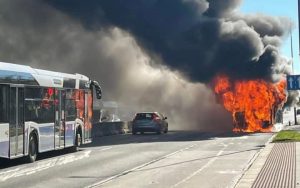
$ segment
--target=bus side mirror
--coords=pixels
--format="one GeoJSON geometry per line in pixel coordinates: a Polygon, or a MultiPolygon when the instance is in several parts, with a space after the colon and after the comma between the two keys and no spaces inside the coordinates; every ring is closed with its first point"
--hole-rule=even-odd
{"type": "Polygon", "coordinates": [[[101,89],[96,89],[96,97],[97,99],[101,99],[102,97],[102,93],[101,89]]]}
{"type": "Polygon", "coordinates": [[[92,86],[94,86],[96,93],[96,97],[97,99],[101,99],[102,97],[102,91],[100,86],[98,82],[97,81],[93,81],[91,82],[92,86]]]}

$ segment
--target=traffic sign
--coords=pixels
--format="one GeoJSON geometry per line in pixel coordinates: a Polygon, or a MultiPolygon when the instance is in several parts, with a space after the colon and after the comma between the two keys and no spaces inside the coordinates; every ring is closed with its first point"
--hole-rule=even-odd
{"type": "Polygon", "coordinates": [[[300,90],[300,75],[288,75],[287,78],[287,90],[300,90]]]}

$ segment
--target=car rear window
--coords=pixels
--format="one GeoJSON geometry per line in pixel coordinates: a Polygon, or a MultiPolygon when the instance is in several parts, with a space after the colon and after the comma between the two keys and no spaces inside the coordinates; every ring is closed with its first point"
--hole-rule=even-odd
{"type": "Polygon", "coordinates": [[[140,114],[136,114],[135,120],[152,120],[153,114],[151,113],[138,113],[140,114]]]}

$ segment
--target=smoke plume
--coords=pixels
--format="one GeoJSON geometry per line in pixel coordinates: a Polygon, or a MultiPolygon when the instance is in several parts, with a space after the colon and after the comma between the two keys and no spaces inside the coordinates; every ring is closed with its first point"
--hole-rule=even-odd
{"type": "Polygon", "coordinates": [[[133,0],[128,1],[106,0],[91,0],[87,2],[80,0],[26,0],[1,0],[0,5],[0,61],[30,65],[38,68],[71,73],[76,72],[84,74],[99,81],[104,91],[104,100],[116,100],[135,111],[144,110],[163,111],[169,118],[171,127],[184,129],[192,128],[211,130],[231,128],[231,117],[221,106],[215,102],[214,94],[208,89],[207,84],[218,74],[230,75],[231,79],[243,79],[262,78],[268,81],[276,82],[285,74],[289,72],[288,60],[280,56],[279,49],[282,40],[286,34],[286,28],[292,24],[284,18],[272,17],[257,14],[253,15],[244,15],[237,10],[242,0],[133,0]]]}
{"type": "Polygon", "coordinates": [[[165,64],[172,70],[178,71],[186,78],[190,81],[206,83],[218,74],[222,73],[238,79],[245,79],[262,78],[269,81],[279,81],[274,79],[277,74],[281,74],[278,69],[279,64],[285,63],[278,53],[278,47],[274,43],[270,41],[270,37],[277,38],[284,37],[287,27],[292,24],[286,19],[261,15],[244,15],[236,11],[242,0],[171,0],[146,0],[132,1],[92,0],[87,3],[80,0],[75,0],[71,3],[67,0],[52,0],[47,2],[65,13],[78,20],[88,29],[94,30],[111,25],[124,29],[133,35],[141,46],[151,52],[160,56],[165,64]]]}

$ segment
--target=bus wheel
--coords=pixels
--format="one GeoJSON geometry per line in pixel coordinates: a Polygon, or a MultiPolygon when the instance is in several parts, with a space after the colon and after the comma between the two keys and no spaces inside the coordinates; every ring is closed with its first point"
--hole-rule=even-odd
{"type": "Polygon", "coordinates": [[[72,152],[77,152],[79,149],[80,144],[81,146],[81,137],[80,133],[76,132],[75,144],[71,149],[72,152]]]}
{"type": "Polygon", "coordinates": [[[37,157],[37,144],[36,137],[32,134],[31,133],[29,140],[29,147],[28,151],[27,162],[31,163],[35,161],[37,157]]]}

